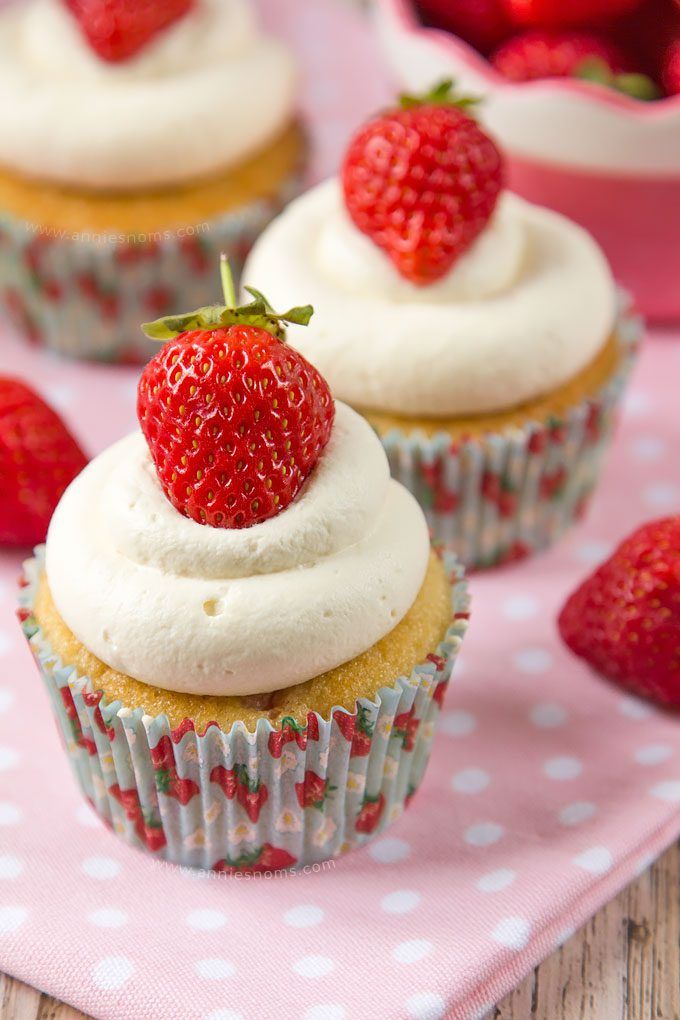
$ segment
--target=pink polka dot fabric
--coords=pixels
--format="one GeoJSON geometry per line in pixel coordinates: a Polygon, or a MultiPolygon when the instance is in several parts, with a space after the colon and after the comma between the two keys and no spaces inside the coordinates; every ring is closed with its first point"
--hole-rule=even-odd
{"type": "MultiPolygon", "coordinates": [[[[519,566],[472,577],[473,621],[444,708],[432,760],[424,785],[402,820],[372,845],[318,871],[274,880],[217,877],[168,866],[126,847],[100,824],[76,791],[34,666],[13,614],[19,555],[0,552],[0,968],[104,1020],[267,1020],[284,1015],[314,1020],[468,1020],[484,1016],[490,1007],[680,834],[680,746],[678,720],[602,682],[562,647],[555,632],[555,613],[577,581],[633,527],[646,518],[680,510],[680,463],[677,457],[677,385],[680,368],[680,335],[650,338],[634,378],[612,457],[589,517],[555,551],[519,566]]],[[[351,125],[386,96],[367,31],[351,14],[335,14],[336,47],[318,47],[319,32],[328,32],[321,4],[271,2],[270,15],[296,38],[311,73],[324,76],[316,91],[317,174],[331,170],[351,125]],[[346,73],[346,52],[353,52],[352,75],[346,73]]],[[[94,454],[134,426],[135,371],[54,362],[0,334],[0,370],[35,380],[94,454]]]]}

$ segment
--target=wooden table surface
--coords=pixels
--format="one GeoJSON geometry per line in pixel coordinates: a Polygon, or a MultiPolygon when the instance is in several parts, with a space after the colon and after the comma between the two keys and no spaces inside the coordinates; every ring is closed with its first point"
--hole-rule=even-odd
{"type": "MultiPolygon", "coordinates": [[[[540,966],[491,1013],[489,1020],[680,1020],[680,845],[677,845],[593,918],[582,930],[540,966]]],[[[87,1020],[81,1013],[13,979],[0,975],[0,1020],[87,1020]]],[[[120,1020],[137,1020],[131,1016],[120,1020]]]]}

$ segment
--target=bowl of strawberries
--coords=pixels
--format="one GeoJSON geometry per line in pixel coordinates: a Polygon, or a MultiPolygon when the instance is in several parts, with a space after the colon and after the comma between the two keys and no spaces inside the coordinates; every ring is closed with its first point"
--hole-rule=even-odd
{"type": "Polygon", "coordinates": [[[680,320],[680,13],[680,0],[376,0],[379,36],[395,74],[409,90],[422,90],[439,78],[451,77],[469,94],[480,98],[479,116],[502,143],[508,154],[509,187],[529,200],[554,208],[585,226],[602,244],[620,281],[632,291],[641,310],[654,322],[680,320]]]}

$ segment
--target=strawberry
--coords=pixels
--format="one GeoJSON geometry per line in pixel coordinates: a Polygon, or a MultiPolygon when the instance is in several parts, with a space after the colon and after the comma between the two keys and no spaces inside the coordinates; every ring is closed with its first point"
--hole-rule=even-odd
{"type": "Polygon", "coordinates": [[[308,732],[302,727],[292,717],[283,717],[281,724],[281,729],[270,733],[268,741],[268,748],[270,755],[276,759],[280,758],[285,745],[293,741],[297,743],[298,747],[302,750],[306,748],[308,732]]]}
{"type": "Polygon", "coordinates": [[[356,819],[355,828],[357,832],[368,834],[374,833],[379,823],[384,810],[385,802],[384,796],[381,792],[378,796],[374,797],[366,795],[363,802],[362,807],[356,819]]]}
{"type": "Polygon", "coordinates": [[[90,46],[103,60],[114,63],[124,61],[135,55],[159,33],[188,13],[194,4],[192,0],[63,0],[77,21],[82,32],[90,46]]]}
{"type": "Polygon", "coordinates": [[[606,23],[629,14],[637,9],[643,0],[502,0],[506,15],[514,25],[521,26],[553,27],[570,26],[590,26],[606,23]]]}
{"type": "Polygon", "coordinates": [[[577,77],[584,65],[591,61],[601,62],[611,73],[616,74],[630,70],[630,64],[622,50],[610,39],[592,32],[569,30],[541,30],[537,29],[519,34],[509,39],[494,52],[490,59],[496,70],[509,80],[518,82],[555,77],[577,77]]]}
{"type": "Polygon", "coordinates": [[[310,741],[318,742],[320,733],[319,728],[319,718],[315,713],[309,712],[307,718],[307,740],[310,741]]]}
{"type": "Polygon", "coordinates": [[[582,657],[597,671],[610,680],[667,705],[680,706],[680,515],[648,523],[629,536],[606,562],[584,581],[563,607],[558,623],[562,638],[574,653],[582,657]]]}
{"type": "Polygon", "coordinates": [[[100,732],[104,735],[112,742],[115,738],[116,734],[114,728],[106,725],[103,718],[100,705],[103,696],[103,692],[99,691],[91,693],[83,689],[82,696],[86,706],[94,708],[93,717],[96,725],[100,732]]]}
{"type": "Polygon", "coordinates": [[[410,711],[402,713],[395,718],[393,726],[393,734],[400,740],[405,751],[412,751],[415,745],[415,738],[420,724],[420,720],[414,717],[415,713],[415,706],[413,706],[410,711]]]}
{"type": "Polygon", "coordinates": [[[127,819],[135,823],[135,831],[142,842],[152,851],[158,851],[166,845],[166,841],[161,820],[143,812],[140,802],[138,792],[135,788],[121,790],[119,784],[115,784],[109,788],[109,793],[123,808],[127,819]]]}
{"type": "Polygon", "coordinates": [[[669,45],[663,58],[662,73],[662,83],[665,90],[669,95],[675,95],[680,94],[680,39],[677,39],[669,45]]]}
{"type": "Polygon", "coordinates": [[[343,711],[336,712],[334,718],[344,738],[351,743],[350,757],[366,757],[370,751],[374,729],[374,723],[370,718],[368,709],[364,706],[357,705],[357,715],[351,715],[343,711]]]}
{"type": "Polygon", "coordinates": [[[235,765],[233,769],[227,769],[223,766],[215,766],[210,773],[210,781],[218,784],[229,801],[235,798],[245,811],[252,822],[257,822],[262,808],[268,799],[268,788],[259,781],[251,778],[245,765],[235,765]]]}
{"type": "Polygon", "coordinates": [[[175,799],[182,805],[186,805],[194,796],[200,793],[199,787],[193,780],[180,778],[177,772],[171,739],[165,734],[154,748],[150,748],[151,758],[154,766],[156,787],[159,792],[175,799]]]}
{"type": "Polygon", "coordinates": [[[435,689],[433,696],[433,701],[437,704],[440,709],[442,708],[446,692],[450,681],[447,679],[440,682],[435,689]]]}
{"type": "Polygon", "coordinates": [[[234,798],[236,794],[236,778],[234,770],[225,768],[224,766],[219,765],[212,768],[210,775],[210,782],[213,782],[220,786],[225,796],[230,800],[234,798]]]}
{"type": "Polygon", "coordinates": [[[267,843],[250,853],[245,853],[235,859],[223,858],[215,863],[212,870],[219,872],[239,872],[244,871],[263,872],[289,870],[294,867],[297,861],[289,852],[282,848],[275,847],[267,843]]]}
{"type": "Polygon", "coordinates": [[[34,545],[44,540],[52,513],[66,488],[87,462],[85,455],[58,415],[30,388],[15,378],[0,377],[0,518],[0,544],[34,545]]]}
{"type": "Polygon", "coordinates": [[[359,130],[349,145],[341,172],[346,207],[356,227],[382,249],[403,277],[419,286],[431,284],[446,275],[484,229],[494,211],[503,183],[503,159],[493,142],[466,111],[471,101],[454,97],[451,82],[445,82],[424,98],[402,96],[401,105],[375,117],[359,130]]]}
{"type": "Polygon", "coordinates": [[[293,309],[282,317],[275,314],[259,292],[249,289],[255,300],[245,307],[236,308],[233,280],[223,256],[222,274],[227,306],[212,306],[184,316],[158,320],[144,327],[147,337],[169,341],[147,366],[139,380],[138,415],[163,490],[177,511],[199,523],[222,528],[242,528],[263,522],[287,507],[300,491],[329,440],[334,419],[334,405],[326,380],[298,353],[285,344],[284,322],[309,323],[312,308],[293,309]]]}
{"type": "Polygon", "coordinates": [[[310,769],[305,774],[303,782],[295,784],[295,790],[297,798],[301,808],[314,807],[322,811],[329,793],[336,789],[334,786],[329,785],[329,780],[323,778],[310,769]]]}
{"type": "Polygon", "coordinates": [[[435,26],[443,28],[459,36],[482,52],[487,53],[501,42],[511,32],[511,27],[500,0],[420,0],[418,7],[425,18],[435,26]]]}
{"type": "Polygon", "coordinates": [[[92,739],[84,736],[74,699],[70,688],[66,686],[59,689],[59,691],[66,714],[69,721],[73,740],[76,746],[86,749],[90,756],[94,756],[97,752],[96,744],[92,739]]]}

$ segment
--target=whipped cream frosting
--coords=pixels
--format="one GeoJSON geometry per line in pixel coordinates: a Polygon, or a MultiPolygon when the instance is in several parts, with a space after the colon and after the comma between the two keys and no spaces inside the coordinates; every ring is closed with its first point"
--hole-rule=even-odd
{"type": "Polygon", "coordinates": [[[197,0],[194,9],[155,38],[130,60],[116,64],[104,62],[92,51],[62,0],[23,0],[0,10],[0,166],[26,175],[66,185],[97,189],[128,189],[179,183],[226,169],[246,159],[285,129],[294,114],[296,76],[292,58],[280,43],[261,34],[248,0],[197,0]]]}
{"type": "Polygon", "coordinates": [[[55,605],[72,632],[94,654],[116,670],[159,688],[208,695],[246,695],[270,692],[308,680],[359,655],[392,630],[413,605],[425,577],[429,554],[429,536],[423,513],[408,491],[389,477],[389,467],[381,445],[366,422],[348,407],[338,402],[332,434],[324,454],[296,500],[276,517],[246,530],[215,529],[195,523],[176,512],[163,493],[141,432],[134,433],[99,455],[69,487],[54,514],[47,541],[46,570],[55,605]]]}
{"type": "Polygon", "coordinates": [[[354,226],[346,212],[339,183],[332,179],[297,200],[261,235],[243,273],[245,284],[255,280],[271,301],[304,299],[315,306],[315,315],[308,329],[291,328],[291,342],[323,372],[336,396],[360,408],[431,418],[503,411],[552,391],[579,373],[601,350],[615,325],[616,289],[605,257],[588,233],[562,216],[504,192],[487,228],[446,277],[429,287],[417,287],[399,275],[387,256],[354,226]]]}

